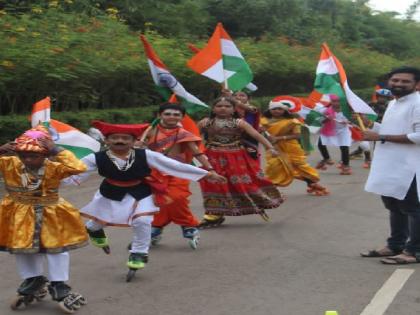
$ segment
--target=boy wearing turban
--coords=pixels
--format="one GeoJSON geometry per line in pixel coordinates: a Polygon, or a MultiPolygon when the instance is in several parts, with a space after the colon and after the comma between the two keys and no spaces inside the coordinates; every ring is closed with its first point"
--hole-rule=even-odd
{"type": "Polygon", "coordinates": [[[69,286],[65,283],[69,278],[69,255],[68,250],[78,248],[87,244],[88,238],[78,210],[58,195],[58,189],[61,179],[86,171],[86,166],[74,156],[71,152],[57,148],[47,130],[42,125],[25,132],[13,142],[0,147],[0,171],[3,176],[7,193],[2,200],[0,206],[0,250],[9,252],[16,255],[16,265],[23,282],[17,290],[18,295],[11,305],[13,309],[28,305],[33,301],[43,298],[47,294],[46,285],[54,301],[58,301],[61,308],[67,312],[72,312],[87,302],[80,294],[72,293],[69,286]],[[48,265],[48,277],[44,276],[43,263],[46,258],[48,265]]]}

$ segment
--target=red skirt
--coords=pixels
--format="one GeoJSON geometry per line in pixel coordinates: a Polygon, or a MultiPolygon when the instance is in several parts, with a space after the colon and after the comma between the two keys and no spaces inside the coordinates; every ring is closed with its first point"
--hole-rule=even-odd
{"type": "Polygon", "coordinates": [[[284,200],[282,195],[269,179],[265,178],[259,166],[257,161],[251,158],[243,148],[216,149],[212,148],[207,148],[206,153],[210,163],[217,173],[227,178],[227,183],[216,183],[206,179],[200,181],[201,190],[203,195],[205,212],[207,214],[232,216],[236,216],[261,213],[265,209],[277,208],[284,200]]]}

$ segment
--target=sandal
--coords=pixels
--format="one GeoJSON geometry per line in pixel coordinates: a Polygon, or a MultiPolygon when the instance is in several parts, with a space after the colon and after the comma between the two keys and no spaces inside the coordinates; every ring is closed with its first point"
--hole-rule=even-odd
{"type": "Polygon", "coordinates": [[[365,252],[359,254],[363,257],[371,258],[374,257],[387,257],[399,255],[399,253],[392,250],[387,247],[384,247],[384,248],[377,250],[375,249],[365,252]]]}
{"type": "Polygon", "coordinates": [[[416,257],[411,254],[406,252],[402,252],[401,254],[394,256],[381,259],[381,262],[384,264],[394,265],[411,264],[416,263],[420,263],[420,262],[416,257]]]}

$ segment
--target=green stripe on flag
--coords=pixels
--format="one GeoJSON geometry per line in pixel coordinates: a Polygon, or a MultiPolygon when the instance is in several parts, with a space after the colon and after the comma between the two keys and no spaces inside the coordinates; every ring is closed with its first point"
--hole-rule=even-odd
{"type": "Polygon", "coordinates": [[[247,84],[251,82],[253,78],[252,72],[249,66],[243,58],[236,57],[223,55],[223,66],[224,70],[228,71],[235,72],[232,76],[228,78],[228,88],[234,91],[238,91],[244,88],[247,84]]]}
{"type": "Polygon", "coordinates": [[[92,153],[94,153],[94,151],[84,147],[80,147],[67,145],[61,144],[56,144],[59,146],[70,151],[79,159],[80,159],[92,153]]]}
{"type": "Polygon", "coordinates": [[[324,73],[317,73],[314,86],[315,90],[322,94],[334,94],[340,97],[340,104],[341,110],[345,116],[350,120],[352,115],[351,110],[347,102],[345,93],[340,83],[340,79],[338,74],[333,75],[329,75],[324,73]]]}

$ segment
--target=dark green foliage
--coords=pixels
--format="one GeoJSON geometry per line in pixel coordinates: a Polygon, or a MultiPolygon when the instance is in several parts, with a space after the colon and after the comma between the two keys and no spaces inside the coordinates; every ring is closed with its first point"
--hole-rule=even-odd
{"type": "Polygon", "coordinates": [[[81,110],[138,107],[147,104],[158,104],[163,101],[156,92],[138,36],[140,32],[144,33],[167,66],[189,91],[209,103],[220,90],[219,85],[192,72],[185,64],[192,55],[186,45],[191,42],[202,48],[218,21],[222,21],[254,72],[254,81],[259,88],[256,96],[287,94],[308,94],[312,89],[321,43],[326,41],[346,68],[352,89],[373,87],[378,79],[392,67],[403,64],[419,65],[420,37],[419,24],[411,19],[418,5],[418,1],[414,3],[407,20],[397,19],[390,13],[373,13],[364,0],[243,0],[125,0],[0,0],[0,115],[28,114],[34,102],[49,94],[57,100],[53,110],[53,116],[62,111],[77,113],[81,110]]]}

